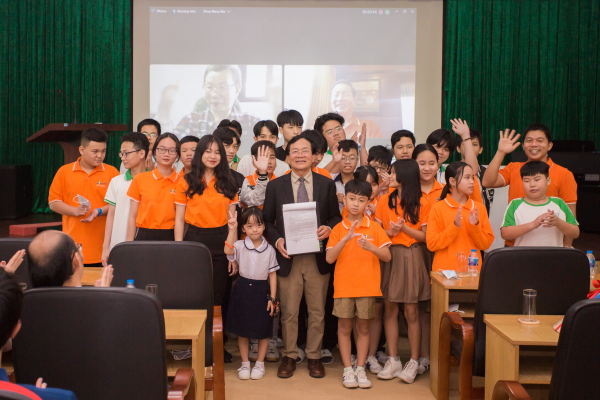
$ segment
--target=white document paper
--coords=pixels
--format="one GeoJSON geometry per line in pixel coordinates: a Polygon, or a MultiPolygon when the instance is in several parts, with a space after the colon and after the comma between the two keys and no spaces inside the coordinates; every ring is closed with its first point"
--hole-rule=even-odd
{"type": "Polygon", "coordinates": [[[285,230],[285,245],[288,255],[293,255],[321,252],[321,243],[318,239],[317,233],[318,225],[317,217],[316,202],[307,202],[303,203],[283,204],[283,214],[285,230]]]}

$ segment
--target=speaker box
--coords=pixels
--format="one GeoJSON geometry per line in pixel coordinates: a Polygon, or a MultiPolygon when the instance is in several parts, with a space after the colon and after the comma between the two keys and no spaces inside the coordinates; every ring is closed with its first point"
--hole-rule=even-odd
{"type": "Polygon", "coordinates": [[[16,219],[30,214],[32,209],[32,169],[31,165],[0,165],[0,219],[16,219]]]}

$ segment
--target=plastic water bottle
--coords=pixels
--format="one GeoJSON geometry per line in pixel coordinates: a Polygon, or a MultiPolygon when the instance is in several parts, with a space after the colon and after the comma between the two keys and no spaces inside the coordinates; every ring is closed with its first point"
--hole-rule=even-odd
{"type": "Polygon", "coordinates": [[[468,261],[468,265],[470,274],[474,277],[478,275],[478,267],[479,259],[477,253],[475,249],[472,249],[470,255],[469,253],[468,261]]]}
{"type": "Polygon", "coordinates": [[[127,283],[126,288],[135,288],[134,281],[133,279],[129,279],[128,281],[127,279],[127,283]]]}
{"type": "Polygon", "coordinates": [[[592,252],[593,251],[588,250],[586,255],[589,261],[590,273],[590,279],[594,279],[595,278],[596,270],[595,258],[592,252]]]}

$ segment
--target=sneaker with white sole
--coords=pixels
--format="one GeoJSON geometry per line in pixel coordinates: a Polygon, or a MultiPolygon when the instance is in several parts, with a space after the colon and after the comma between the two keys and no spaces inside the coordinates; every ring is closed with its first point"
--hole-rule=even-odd
{"type": "Polygon", "coordinates": [[[238,370],[238,376],[240,380],[246,380],[250,379],[251,375],[249,367],[245,366],[242,365],[238,370]]]}
{"type": "Polygon", "coordinates": [[[385,364],[387,361],[389,357],[389,356],[384,353],[386,352],[381,351],[377,351],[376,356],[380,364],[385,364]]]}
{"type": "Polygon", "coordinates": [[[394,378],[398,376],[402,369],[402,364],[400,360],[396,361],[393,357],[389,357],[384,366],[382,371],[377,374],[377,378],[385,380],[389,380],[394,378]]]}
{"type": "Polygon", "coordinates": [[[428,371],[430,368],[430,360],[429,358],[421,357],[418,361],[418,374],[421,375],[428,371]]]}
{"type": "Polygon", "coordinates": [[[369,356],[366,361],[365,367],[368,367],[370,372],[373,374],[377,374],[383,370],[383,368],[381,364],[380,364],[375,356],[369,356]]]}
{"type": "Polygon", "coordinates": [[[268,349],[266,354],[265,361],[270,362],[278,362],[280,359],[280,353],[277,347],[275,339],[269,339],[268,349]]]}
{"type": "Polygon", "coordinates": [[[418,368],[418,361],[412,359],[407,363],[405,364],[404,368],[400,374],[399,373],[399,378],[406,382],[407,383],[413,383],[417,374],[418,368]]]}
{"type": "Polygon", "coordinates": [[[282,339],[278,337],[276,340],[276,346],[279,348],[283,348],[283,343],[282,339]]]}
{"type": "Polygon", "coordinates": [[[349,371],[343,373],[343,386],[347,388],[355,388],[359,386],[359,384],[356,378],[356,376],[353,370],[349,370],[349,371]]]}
{"type": "Polygon", "coordinates": [[[252,368],[252,370],[250,376],[251,379],[254,380],[258,380],[263,378],[265,374],[265,370],[264,367],[260,367],[256,365],[252,368]]]}
{"type": "Polygon", "coordinates": [[[361,388],[370,388],[372,384],[371,385],[371,381],[368,378],[364,369],[361,369],[355,373],[357,382],[358,382],[358,386],[361,388]]]}
{"type": "Polygon", "coordinates": [[[249,356],[248,354],[249,361],[254,362],[256,362],[258,358],[258,343],[251,343],[250,347],[249,356]]]}
{"type": "Polygon", "coordinates": [[[298,357],[297,356],[296,361],[298,364],[303,362],[306,357],[305,351],[303,349],[299,348],[298,349],[299,354],[298,357]]]}
{"type": "Polygon", "coordinates": [[[321,352],[321,361],[324,365],[328,365],[333,364],[334,360],[334,357],[331,352],[327,349],[322,349],[321,352]]]}

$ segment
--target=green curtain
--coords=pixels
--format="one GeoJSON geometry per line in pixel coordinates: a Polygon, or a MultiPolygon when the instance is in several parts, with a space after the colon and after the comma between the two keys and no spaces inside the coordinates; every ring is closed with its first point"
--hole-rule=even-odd
{"type": "MultiPolygon", "coordinates": [[[[132,71],[131,1],[120,0],[0,0],[0,108],[0,164],[31,164],[33,169],[34,203],[33,212],[49,212],[47,201],[49,187],[56,172],[63,162],[63,152],[59,145],[54,143],[34,144],[25,142],[26,138],[50,123],[74,121],[70,105],[56,91],[61,88],[71,98],[77,112],[77,118],[80,123],[92,123],[96,122],[130,124],[132,71]]],[[[106,162],[118,168],[120,162],[117,155],[120,147],[120,133],[111,133],[108,145],[106,162]]]]}
{"type": "Polygon", "coordinates": [[[496,152],[500,129],[510,128],[522,132],[530,123],[539,122],[551,128],[554,139],[570,139],[593,140],[600,151],[600,55],[599,48],[600,26],[600,0],[447,0],[445,6],[443,124],[447,129],[451,128],[449,119],[459,117],[467,120],[471,128],[483,133],[483,162],[488,163],[496,152]]]}

